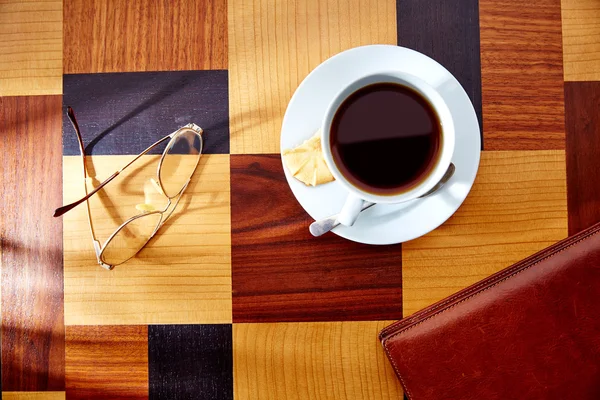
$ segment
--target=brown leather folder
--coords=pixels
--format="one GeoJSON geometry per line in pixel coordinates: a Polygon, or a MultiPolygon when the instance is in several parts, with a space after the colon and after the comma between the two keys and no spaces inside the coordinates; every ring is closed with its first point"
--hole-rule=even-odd
{"type": "Polygon", "coordinates": [[[475,284],[407,318],[390,325],[381,332],[380,339],[408,398],[415,400],[472,399],[476,400],[507,399],[555,399],[600,400],[600,223],[589,229],[566,239],[475,284]]]}

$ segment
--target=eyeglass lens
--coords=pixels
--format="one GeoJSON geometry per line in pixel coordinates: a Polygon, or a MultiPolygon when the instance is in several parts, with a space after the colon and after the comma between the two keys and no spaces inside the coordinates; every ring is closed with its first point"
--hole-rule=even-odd
{"type": "Polygon", "coordinates": [[[160,182],[167,196],[171,198],[178,194],[189,180],[197,166],[202,150],[202,141],[200,135],[191,129],[180,132],[172,141],[166,151],[159,173],[160,182]]]}

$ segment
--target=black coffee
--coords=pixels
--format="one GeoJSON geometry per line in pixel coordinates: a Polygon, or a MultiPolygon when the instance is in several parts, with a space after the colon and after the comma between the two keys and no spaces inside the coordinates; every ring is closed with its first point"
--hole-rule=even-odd
{"type": "Polygon", "coordinates": [[[423,181],[434,168],[437,163],[442,143],[442,132],[439,118],[428,101],[412,89],[395,83],[377,83],[362,88],[353,93],[341,104],[332,121],[330,143],[335,164],[344,176],[358,188],[377,195],[396,195],[411,189],[423,181]]]}

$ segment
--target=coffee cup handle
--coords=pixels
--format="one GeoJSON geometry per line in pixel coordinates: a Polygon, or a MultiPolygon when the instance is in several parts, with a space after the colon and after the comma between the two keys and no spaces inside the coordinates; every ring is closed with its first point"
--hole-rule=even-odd
{"type": "Polygon", "coordinates": [[[347,226],[351,226],[354,224],[362,210],[365,201],[358,197],[353,194],[349,194],[343,207],[338,215],[337,219],[340,224],[347,226]]]}

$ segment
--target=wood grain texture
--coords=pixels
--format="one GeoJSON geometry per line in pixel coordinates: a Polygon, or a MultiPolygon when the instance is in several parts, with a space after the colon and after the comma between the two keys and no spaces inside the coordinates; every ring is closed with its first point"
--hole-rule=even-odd
{"type": "Polygon", "coordinates": [[[227,0],[164,0],[154,1],[136,0],[123,2],[118,0],[70,0],[65,2],[64,73],[73,73],[155,71],[227,69],[227,0]]]}
{"type": "Polygon", "coordinates": [[[565,81],[595,81],[600,80],[600,3],[596,0],[561,0],[564,77],[565,81]]]}
{"type": "Polygon", "coordinates": [[[4,400],[65,400],[66,397],[65,392],[2,392],[0,397],[4,400]]]}
{"type": "Polygon", "coordinates": [[[71,326],[66,329],[66,391],[68,399],[148,399],[148,328],[144,326],[71,326]]]}
{"type": "Polygon", "coordinates": [[[2,236],[0,236],[0,400],[2,399],[2,330],[3,332],[2,325],[2,236]]]}
{"type": "Polygon", "coordinates": [[[52,209],[62,202],[61,189],[61,96],[0,97],[0,171],[2,175],[0,182],[0,223],[2,283],[1,287],[2,309],[2,391],[64,391],[64,343],[63,308],[62,227],[59,221],[52,218],[52,209]]]}
{"type": "Polygon", "coordinates": [[[231,155],[232,260],[233,322],[323,321],[396,319],[402,317],[401,246],[371,246],[352,242],[331,233],[319,238],[312,237],[308,230],[311,219],[296,201],[287,184],[279,155],[231,155]]]}
{"type": "MultiPolygon", "coordinates": [[[[63,104],[74,108],[83,137],[86,153],[94,155],[123,154],[139,154],[151,144],[192,121],[204,129],[204,154],[229,154],[229,131],[227,71],[179,71],[168,72],[89,74],[65,75],[63,104]]],[[[65,112],[63,116],[64,138],[64,155],[79,155],[79,148],[75,134],[65,112]]],[[[160,151],[157,147],[155,154],[160,151]]]]}
{"type": "Polygon", "coordinates": [[[155,399],[226,400],[233,400],[232,329],[231,325],[158,325],[149,327],[148,351],[149,355],[150,387],[150,398],[155,399]]]}
{"type": "Polygon", "coordinates": [[[229,0],[228,6],[229,65],[231,153],[278,153],[281,123],[287,105],[294,91],[307,74],[324,60],[346,49],[366,44],[396,44],[395,0],[305,0],[297,2],[282,0],[263,1],[259,0],[229,0]]]}
{"type": "Polygon", "coordinates": [[[478,0],[461,0],[459,5],[455,2],[443,0],[396,0],[397,8],[397,36],[399,45],[422,52],[440,63],[450,71],[461,84],[469,96],[476,112],[481,129],[482,114],[481,103],[481,71],[480,56],[478,0]]]}
{"type": "Polygon", "coordinates": [[[565,110],[567,146],[566,150],[567,186],[569,218],[569,233],[573,234],[592,225],[600,220],[600,82],[566,82],[565,87],[565,110]]]}
{"type": "Polygon", "coordinates": [[[35,0],[31,1],[3,0],[0,4],[0,96],[37,95],[62,94],[62,1],[52,0],[35,0]]]}
{"type": "Polygon", "coordinates": [[[517,2],[510,0],[480,0],[481,58],[484,146],[485,150],[522,150],[565,149],[564,120],[563,65],[562,60],[560,0],[536,0],[525,2],[517,2]]]}
{"type": "Polygon", "coordinates": [[[389,323],[382,321],[351,322],[255,324],[233,324],[234,348],[234,393],[236,399],[334,399],[338,400],[371,399],[399,399],[402,395],[400,384],[377,338],[378,332],[389,323]]]}
{"type": "MultiPolygon", "coordinates": [[[[160,231],[136,257],[108,271],[98,266],[92,244],[84,205],[79,206],[63,216],[64,230],[65,299],[65,321],[67,325],[122,325],[169,323],[231,323],[230,196],[229,155],[204,155],[177,209],[160,231]]],[[[149,179],[155,176],[159,156],[144,156],[89,201],[95,230],[102,243],[125,220],[140,213],[134,205],[151,202],[159,210],[166,204],[149,183],[149,179]]],[[[65,156],[63,162],[65,204],[79,198],[84,192],[80,157],[65,156]]],[[[95,178],[89,187],[96,185],[130,160],[133,156],[91,156],[88,168],[89,175],[95,178]]]]}
{"type": "Polygon", "coordinates": [[[406,316],[530,255],[567,236],[567,210],[564,151],[519,151],[483,152],[479,172],[471,192],[462,206],[444,225],[427,235],[403,245],[403,283],[404,315],[406,316]]]}

